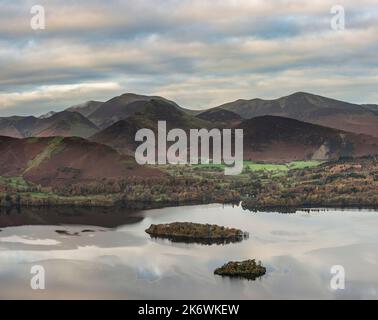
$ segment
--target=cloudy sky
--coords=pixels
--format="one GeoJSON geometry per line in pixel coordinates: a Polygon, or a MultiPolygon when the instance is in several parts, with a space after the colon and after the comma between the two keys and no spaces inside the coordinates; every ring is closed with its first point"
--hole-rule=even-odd
{"type": "Polygon", "coordinates": [[[15,114],[40,114],[50,110],[57,110],[89,100],[105,100],[125,92],[160,95],[176,101],[182,106],[197,109],[205,108],[241,98],[275,98],[299,91],[306,91],[358,103],[378,103],[378,0],[127,0],[59,0],[17,0],[0,0],[0,116],[15,114]],[[46,30],[34,30],[30,27],[31,7],[38,4],[46,9],[46,30]],[[341,4],[345,9],[345,30],[338,31],[331,29],[331,7],[341,4]]]}

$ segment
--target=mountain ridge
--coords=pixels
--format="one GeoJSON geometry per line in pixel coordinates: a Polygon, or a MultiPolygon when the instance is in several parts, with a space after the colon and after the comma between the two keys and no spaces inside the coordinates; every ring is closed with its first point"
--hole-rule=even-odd
{"type": "Polygon", "coordinates": [[[245,119],[268,115],[285,117],[325,126],[351,132],[370,135],[378,137],[378,115],[368,108],[364,106],[304,92],[297,92],[290,95],[270,100],[259,99],[259,98],[249,100],[241,99],[221,105],[211,109],[225,109],[236,113],[245,119]]]}
{"type": "Polygon", "coordinates": [[[79,113],[66,111],[62,111],[53,114],[49,117],[45,118],[38,118],[33,116],[19,117],[8,117],[0,118],[0,135],[9,136],[17,138],[37,137],[56,136],[77,136],[86,138],[98,131],[98,128],[88,119],[79,113]]]}

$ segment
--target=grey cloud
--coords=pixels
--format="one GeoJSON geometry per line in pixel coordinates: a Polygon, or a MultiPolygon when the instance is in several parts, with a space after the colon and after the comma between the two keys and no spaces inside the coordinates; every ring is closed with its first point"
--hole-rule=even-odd
{"type": "MultiPolygon", "coordinates": [[[[235,97],[252,98],[256,96],[269,96],[268,84],[272,86],[270,95],[274,98],[279,84],[282,95],[295,91],[316,91],[320,94],[334,94],[338,97],[358,102],[376,102],[376,94],[367,90],[377,84],[371,70],[377,70],[376,53],[378,49],[378,8],[375,0],[362,0],[357,3],[351,0],[338,1],[347,9],[347,31],[338,33],[330,30],[330,8],[335,1],[327,0],[307,2],[292,0],[287,1],[229,0],[149,0],[106,1],[93,0],[73,1],[42,0],[38,2],[46,7],[47,19],[47,30],[36,32],[29,28],[30,8],[36,2],[27,0],[17,2],[0,0],[0,94],[29,92],[41,86],[115,81],[120,84],[120,90],[152,94],[165,94],[188,107],[203,107],[231,100],[235,97]],[[297,75],[301,81],[286,78],[288,74],[297,75]]],[[[63,107],[78,98],[77,104],[88,96],[62,97],[57,94],[58,101],[37,98],[28,104],[34,110],[45,110],[49,105],[63,107]]],[[[6,112],[17,113],[25,109],[21,101],[6,112]]],[[[103,99],[108,97],[109,91],[105,91],[92,98],[103,99]]]]}

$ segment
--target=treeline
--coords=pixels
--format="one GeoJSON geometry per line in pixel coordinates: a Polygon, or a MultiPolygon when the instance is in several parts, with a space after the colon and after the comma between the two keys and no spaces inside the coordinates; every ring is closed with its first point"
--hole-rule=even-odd
{"type": "Polygon", "coordinates": [[[118,195],[118,203],[129,207],[131,203],[150,203],[154,202],[163,203],[188,203],[195,202],[199,203],[218,202],[233,202],[240,201],[241,197],[242,185],[238,186],[234,184],[223,181],[205,179],[191,178],[164,177],[166,178],[149,178],[145,179],[137,178],[132,178],[121,180],[109,180],[86,184],[78,184],[57,188],[53,188],[53,192],[59,195],[68,197],[71,196],[86,196],[102,194],[111,194],[118,195]]]}
{"type": "Polygon", "coordinates": [[[67,205],[88,206],[109,206],[116,205],[129,208],[148,208],[164,206],[190,204],[215,203],[239,203],[245,195],[249,193],[255,182],[247,180],[243,181],[221,178],[208,179],[201,177],[173,177],[168,176],[161,178],[132,178],[117,180],[106,179],[99,181],[90,181],[67,185],[44,188],[35,186],[23,187],[21,191],[15,188],[0,196],[4,199],[0,205],[5,206],[41,206],[67,205]]]}

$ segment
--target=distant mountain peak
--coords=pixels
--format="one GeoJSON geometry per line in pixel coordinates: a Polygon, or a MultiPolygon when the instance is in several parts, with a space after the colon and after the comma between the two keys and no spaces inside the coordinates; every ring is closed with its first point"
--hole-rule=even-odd
{"type": "Polygon", "coordinates": [[[315,94],[302,91],[297,91],[299,92],[295,92],[287,96],[297,97],[308,96],[318,96],[315,94]]]}
{"type": "Polygon", "coordinates": [[[142,95],[131,93],[125,93],[121,95],[113,98],[104,103],[94,112],[88,117],[89,119],[102,129],[110,126],[116,122],[123,120],[134,115],[138,112],[143,112],[147,106],[151,107],[151,104],[161,107],[161,102],[166,107],[171,107],[170,112],[178,110],[181,112],[189,112],[189,111],[181,107],[174,102],[163,97],[142,95]]]}

